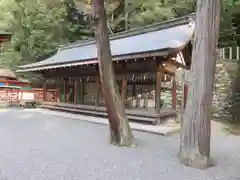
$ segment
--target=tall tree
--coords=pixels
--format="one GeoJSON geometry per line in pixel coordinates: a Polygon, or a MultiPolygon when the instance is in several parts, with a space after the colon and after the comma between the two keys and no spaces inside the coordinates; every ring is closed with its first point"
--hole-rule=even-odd
{"type": "Polygon", "coordinates": [[[126,114],[123,102],[119,92],[117,88],[115,77],[113,70],[111,51],[110,46],[108,32],[107,22],[105,10],[104,5],[104,0],[93,0],[93,19],[95,23],[96,27],[96,37],[98,54],[99,66],[100,77],[102,90],[108,115],[110,130],[110,140],[112,144],[123,146],[131,146],[133,143],[133,137],[132,133],[126,114]]]}
{"type": "Polygon", "coordinates": [[[179,17],[190,14],[191,13],[195,12],[196,8],[196,0],[175,0],[177,1],[173,3],[175,4],[173,4],[172,9],[176,16],[180,16],[179,17]]]}
{"type": "Polygon", "coordinates": [[[128,0],[129,3],[128,8],[129,12],[130,10],[128,17],[129,24],[128,24],[130,28],[134,28],[152,24],[162,22],[174,17],[174,13],[172,9],[173,4],[174,6],[175,0],[167,0],[169,1],[163,0],[147,0],[149,1],[143,0],[128,0]]]}
{"type": "Polygon", "coordinates": [[[207,168],[210,164],[210,141],[211,129],[210,114],[212,102],[212,97],[216,60],[216,50],[217,46],[220,17],[220,0],[197,0],[196,28],[193,43],[193,50],[191,70],[188,77],[189,79],[189,83],[188,100],[182,126],[180,150],[179,153],[180,162],[186,165],[197,168],[207,168]]]}

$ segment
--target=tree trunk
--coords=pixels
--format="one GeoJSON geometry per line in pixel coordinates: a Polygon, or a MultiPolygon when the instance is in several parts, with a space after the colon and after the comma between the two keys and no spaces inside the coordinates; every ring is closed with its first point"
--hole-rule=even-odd
{"type": "Polygon", "coordinates": [[[104,0],[92,0],[93,4],[93,17],[95,22],[96,28],[96,38],[98,54],[100,76],[102,91],[106,106],[108,115],[110,131],[110,142],[117,145],[124,146],[132,146],[133,142],[133,137],[132,133],[126,114],[124,105],[116,84],[115,75],[113,71],[112,59],[109,40],[108,31],[106,20],[106,15],[104,7],[104,0]]]}
{"type": "Polygon", "coordinates": [[[196,25],[196,31],[195,31],[193,48],[192,63],[190,73],[188,78],[189,82],[188,99],[184,116],[184,120],[182,126],[181,137],[181,141],[179,155],[180,162],[189,166],[201,169],[207,168],[210,164],[210,140],[211,130],[210,113],[212,105],[212,97],[216,60],[216,52],[218,37],[220,13],[220,0],[198,0],[197,4],[196,25]]]}

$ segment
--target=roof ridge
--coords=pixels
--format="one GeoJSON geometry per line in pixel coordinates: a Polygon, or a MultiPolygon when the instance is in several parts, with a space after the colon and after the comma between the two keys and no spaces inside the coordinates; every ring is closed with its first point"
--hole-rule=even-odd
{"type": "MultiPolygon", "coordinates": [[[[173,18],[167,21],[162,22],[149,25],[138,28],[131,29],[126,31],[120,32],[109,36],[110,40],[113,40],[127,37],[137,35],[155,31],[181,25],[189,23],[191,23],[191,19],[194,18],[195,14],[196,13],[192,13],[182,17],[177,18],[173,18]]],[[[60,45],[59,50],[59,51],[73,48],[78,47],[89,45],[96,43],[95,37],[90,39],[82,41],[76,41],[76,42],[63,45],[60,45]]]]}

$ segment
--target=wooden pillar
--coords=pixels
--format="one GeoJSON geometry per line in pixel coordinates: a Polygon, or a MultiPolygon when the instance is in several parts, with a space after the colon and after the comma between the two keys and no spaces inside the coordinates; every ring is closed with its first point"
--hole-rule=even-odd
{"type": "Polygon", "coordinates": [[[63,102],[66,103],[67,99],[67,79],[62,80],[64,81],[64,98],[63,102]]]}
{"type": "MultiPolygon", "coordinates": [[[[67,96],[66,101],[68,103],[75,103],[70,101],[72,100],[70,99],[73,92],[73,96],[74,94],[73,88],[74,84],[72,80],[74,79],[70,78],[69,78],[67,82],[67,90],[68,88],[66,95],[67,96]]],[[[73,100],[74,102],[74,99],[73,100]]]]}
{"type": "Polygon", "coordinates": [[[74,79],[74,104],[78,104],[79,91],[78,86],[79,88],[79,79],[75,78],[77,79],[74,79]]]}
{"type": "Polygon", "coordinates": [[[43,88],[43,101],[46,101],[47,99],[46,95],[47,93],[47,84],[46,79],[44,79],[43,86],[42,90],[43,88]]]}
{"type": "Polygon", "coordinates": [[[175,76],[172,76],[172,109],[176,110],[177,102],[177,87],[176,83],[175,76]]]}
{"type": "Polygon", "coordinates": [[[184,98],[183,96],[183,108],[185,109],[186,108],[187,100],[188,89],[188,85],[186,84],[184,84],[183,92],[184,90],[183,94],[184,98]]]}
{"type": "Polygon", "coordinates": [[[148,108],[148,94],[147,89],[145,89],[143,94],[144,102],[143,108],[144,106],[144,108],[148,108]]]}
{"type": "Polygon", "coordinates": [[[85,84],[84,78],[82,78],[81,85],[81,94],[80,98],[81,100],[81,104],[84,104],[84,100],[85,90],[85,86],[84,82],[85,84]]]}
{"type": "Polygon", "coordinates": [[[58,86],[56,94],[56,102],[58,102],[59,104],[60,100],[60,88],[58,86]]]}
{"type": "Polygon", "coordinates": [[[60,79],[56,79],[56,102],[60,102],[60,94],[61,96],[60,89],[60,79]]]}
{"type": "Polygon", "coordinates": [[[100,105],[100,94],[101,90],[100,87],[101,89],[100,81],[100,77],[97,77],[96,84],[96,100],[95,105],[98,106],[100,105]]]}
{"type": "Polygon", "coordinates": [[[19,105],[19,89],[15,90],[17,91],[17,108],[19,105]]]}
{"type": "Polygon", "coordinates": [[[160,113],[161,101],[161,83],[163,75],[163,73],[161,71],[162,67],[161,63],[157,63],[156,78],[155,94],[155,104],[156,112],[159,113],[160,113]]]}
{"type": "Polygon", "coordinates": [[[126,75],[123,75],[122,84],[122,99],[125,105],[126,101],[126,97],[127,99],[126,95],[127,81],[126,75]]]}
{"type": "Polygon", "coordinates": [[[132,102],[131,107],[136,107],[136,84],[133,82],[131,82],[135,84],[132,84],[132,102]]]}

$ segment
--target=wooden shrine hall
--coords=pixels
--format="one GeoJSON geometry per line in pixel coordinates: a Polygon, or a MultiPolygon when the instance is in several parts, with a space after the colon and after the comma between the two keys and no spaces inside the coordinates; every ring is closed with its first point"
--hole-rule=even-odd
{"type": "MultiPolygon", "coordinates": [[[[114,69],[118,86],[127,109],[127,113],[130,120],[136,120],[143,116],[146,119],[152,119],[155,123],[157,119],[161,119],[164,117],[176,115],[177,93],[176,87],[175,72],[181,69],[190,69],[192,47],[191,42],[194,30],[194,15],[190,15],[162,23],[144,27],[127,31],[110,36],[110,43],[114,69]],[[165,101],[161,99],[161,92],[166,90],[170,91],[171,95],[171,107],[165,108],[165,101]],[[169,84],[170,82],[171,86],[166,87],[161,84],[169,84]]],[[[57,53],[48,59],[38,62],[21,66],[18,68],[17,72],[32,72],[42,74],[45,80],[43,88],[46,93],[48,87],[59,88],[59,93],[56,102],[46,102],[47,98],[45,93],[43,106],[50,109],[76,111],[85,114],[99,115],[106,116],[106,110],[104,106],[104,101],[101,93],[98,66],[96,41],[92,39],[87,41],[82,41],[60,46],[57,53]]]]}

